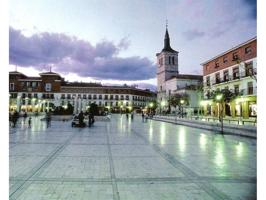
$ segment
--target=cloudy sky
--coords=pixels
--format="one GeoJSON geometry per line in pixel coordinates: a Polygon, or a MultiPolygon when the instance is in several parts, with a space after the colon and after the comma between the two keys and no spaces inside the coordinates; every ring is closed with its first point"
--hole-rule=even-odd
{"type": "Polygon", "coordinates": [[[42,71],[47,71],[51,65],[52,70],[61,74],[69,81],[94,81],[106,84],[137,84],[141,87],[148,87],[153,88],[156,83],[156,54],[162,50],[165,31],[165,23],[167,17],[172,49],[179,51],[179,72],[187,74],[202,74],[201,63],[218,54],[236,45],[256,36],[256,0],[74,0],[23,0],[11,0],[9,5],[10,11],[10,25],[9,29],[10,35],[9,49],[10,59],[10,71],[14,70],[17,64],[18,70],[28,75],[37,75],[42,71]]]}

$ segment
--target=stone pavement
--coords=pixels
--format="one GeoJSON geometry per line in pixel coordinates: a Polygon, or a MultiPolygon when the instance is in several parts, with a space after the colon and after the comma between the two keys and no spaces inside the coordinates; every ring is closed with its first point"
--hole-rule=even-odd
{"type": "Polygon", "coordinates": [[[206,200],[211,199],[217,200],[222,199],[256,199],[256,140],[237,136],[227,135],[223,136],[213,132],[200,129],[154,121],[142,122],[140,116],[135,116],[134,120],[127,120],[125,116],[113,115],[110,122],[96,122],[92,128],[71,128],[71,122],[52,121],[52,127],[46,128],[46,123],[37,118],[32,119],[32,129],[22,123],[16,128],[10,128],[10,199],[27,200],[57,200],[61,199],[68,200],[90,199],[95,200],[106,200],[113,199],[129,200],[198,199],[206,200]]]}

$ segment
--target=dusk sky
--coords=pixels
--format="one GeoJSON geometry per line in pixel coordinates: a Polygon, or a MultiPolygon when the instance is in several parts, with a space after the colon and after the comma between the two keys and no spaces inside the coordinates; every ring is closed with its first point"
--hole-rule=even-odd
{"type": "Polygon", "coordinates": [[[249,39],[256,36],[256,0],[119,0],[77,0],[73,1],[53,0],[11,0],[9,5],[10,11],[10,51],[10,71],[14,70],[17,64],[18,70],[28,75],[37,76],[40,71],[49,71],[49,66],[52,66],[52,70],[61,74],[69,81],[93,81],[112,84],[132,84],[136,83],[140,86],[154,88],[150,84],[156,85],[156,53],[160,52],[163,47],[166,19],[168,19],[168,27],[172,48],[179,51],[179,70],[181,74],[202,74],[202,68],[201,63],[228,49],[249,39]]]}

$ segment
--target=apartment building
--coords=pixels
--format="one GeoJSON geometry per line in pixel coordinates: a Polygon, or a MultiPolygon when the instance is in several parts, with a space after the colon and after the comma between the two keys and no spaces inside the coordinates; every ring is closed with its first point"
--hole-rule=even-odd
{"type": "Polygon", "coordinates": [[[217,90],[228,89],[235,94],[236,98],[232,100],[224,105],[224,115],[232,117],[239,117],[248,118],[257,116],[257,102],[256,98],[257,94],[257,38],[255,37],[224,52],[205,62],[201,64],[203,67],[203,83],[204,101],[202,103],[204,110],[205,115],[217,116],[218,109],[216,104],[210,96],[211,92],[217,90]]]}
{"type": "Polygon", "coordinates": [[[149,90],[144,90],[125,85],[123,86],[105,86],[100,83],[92,83],[70,82],[65,81],[58,73],[50,72],[40,73],[38,77],[29,77],[20,72],[14,71],[9,73],[9,92],[10,102],[9,109],[19,111],[23,110],[29,112],[44,112],[47,110],[51,110],[55,107],[60,106],[65,106],[70,103],[74,108],[74,113],[77,113],[81,111],[85,111],[91,103],[94,103],[101,107],[104,107],[112,111],[124,110],[127,109],[131,110],[138,109],[142,109],[148,106],[149,102],[156,100],[156,93],[149,90]]]}

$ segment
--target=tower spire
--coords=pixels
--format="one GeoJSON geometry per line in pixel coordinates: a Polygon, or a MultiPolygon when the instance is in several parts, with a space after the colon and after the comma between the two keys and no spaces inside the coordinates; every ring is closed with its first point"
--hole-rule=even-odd
{"type": "Polygon", "coordinates": [[[172,49],[170,43],[170,39],[168,31],[168,21],[166,18],[166,30],[164,40],[164,49],[163,47],[162,51],[177,52],[176,51],[172,49]]]}

